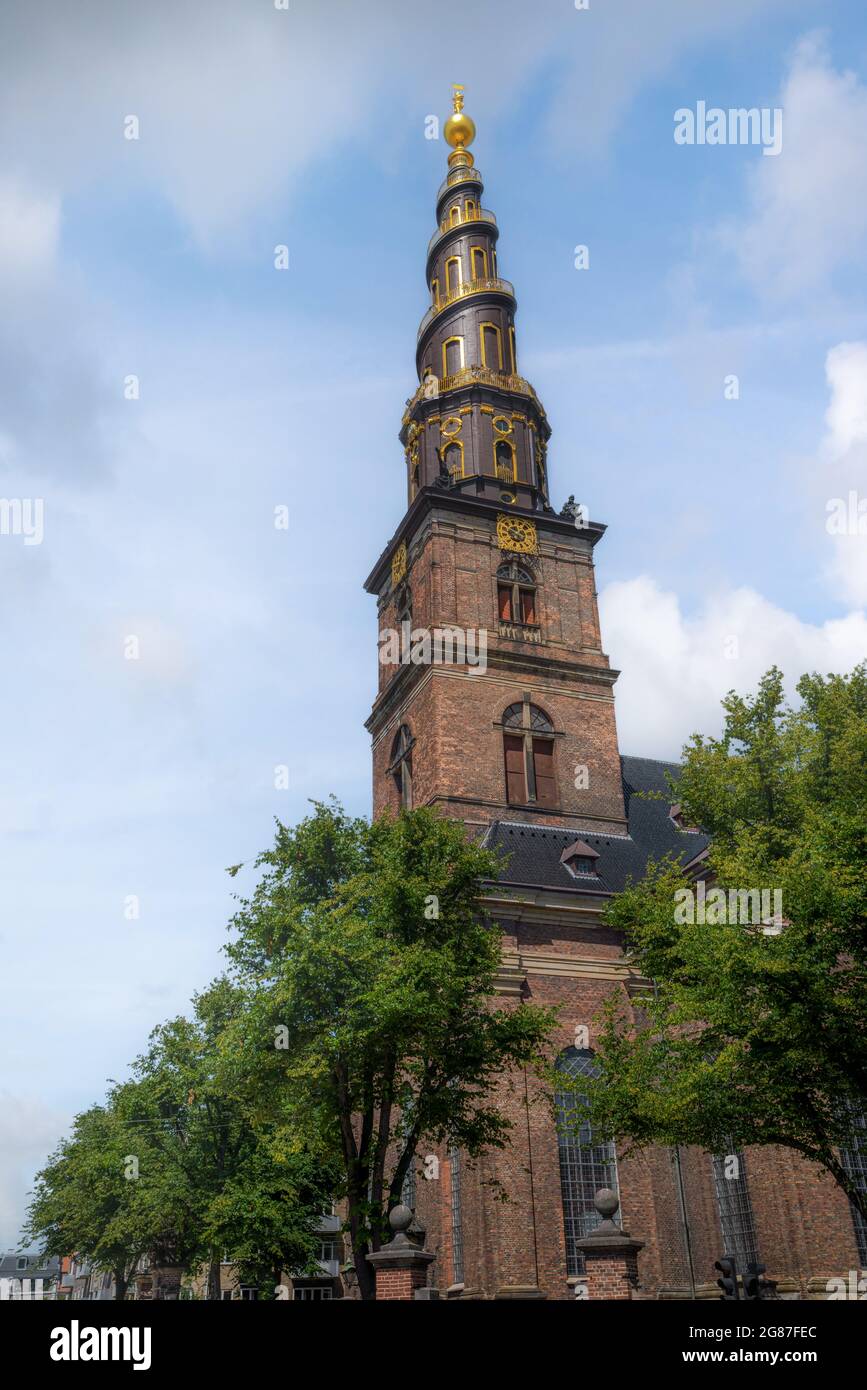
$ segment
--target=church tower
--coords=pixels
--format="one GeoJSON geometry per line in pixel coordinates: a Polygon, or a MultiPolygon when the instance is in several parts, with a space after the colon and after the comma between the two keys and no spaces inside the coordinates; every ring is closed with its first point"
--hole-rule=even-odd
{"type": "Polygon", "coordinates": [[[418,329],[416,351],[417,388],[407,404],[399,432],[406,464],[407,511],[365,585],[378,598],[380,635],[379,691],[368,724],[374,748],[374,811],[421,804],[436,806],[478,834],[502,816],[561,827],[580,824],[617,833],[625,823],[613,703],[614,673],[601,646],[593,563],[593,549],[605,530],[571,502],[558,513],[550,503],[547,455],[551,431],[543,405],[519,369],[515,288],[499,274],[497,217],[482,205],[483,183],[469,148],[476,132],[456,86],[453,112],[443,130],[451,149],[446,176],[436,195],[436,228],[428,244],[424,266],[429,302],[418,329]]]}
{"type": "MultiPolygon", "coordinates": [[[[416,348],[417,389],[407,403],[399,431],[406,465],[406,511],[365,584],[379,603],[379,683],[368,727],[372,737],[374,813],[425,804],[465,823],[468,832],[504,854],[504,868],[484,905],[502,930],[503,954],[496,990],[502,1008],[532,1000],[558,1008],[557,1069],[571,1080],[593,1074],[596,1031],[603,1003],[615,991],[627,1009],[649,982],[636,980],[622,940],[604,916],[609,899],[666,855],[679,857],[691,879],[707,874],[705,835],[682,826],[668,785],[678,765],[619,755],[612,690],[617,676],[602,648],[594,574],[594,551],[605,530],[571,500],[558,512],[550,502],[548,462],[550,427],[537,391],[521,373],[514,286],[500,275],[498,225],[482,201],[482,181],[469,148],[476,132],[456,87],[453,113],[443,129],[451,149],[424,263],[429,304],[420,322],[416,348]]],[[[609,1142],[580,1143],[563,1132],[574,1092],[555,1097],[557,1128],[535,1078],[525,1071],[502,1077],[500,1104],[510,1124],[509,1145],[474,1160],[446,1145],[436,1156],[436,1182],[414,1173],[406,1199],[425,1228],[433,1282],[450,1297],[575,1298],[586,1284],[582,1239],[599,1223],[593,1197],[600,1187],[617,1189],[625,1228],[642,1244],[635,1297],[716,1297],[714,1262],[725,1250],[764,1262],[782,1290],[806,1292],[824,1282],[823,1270],[855,1268],[858,1255],[848,1202],[823,1176],[786,1151],[747,1149],[732,1187],[717,1155],[659,1148],[621,1156],[609,1142]]]]}

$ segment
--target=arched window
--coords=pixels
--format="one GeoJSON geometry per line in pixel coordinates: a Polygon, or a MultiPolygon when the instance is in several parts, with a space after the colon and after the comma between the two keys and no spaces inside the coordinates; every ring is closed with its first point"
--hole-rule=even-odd
{"type": "Polygon", "coordinates": [[[487,264],[487,256],[483,247],[477,246],[471,246],[470,251],[471,275],[474,280],[486,278],[488,273],[487,264]]]}
{"type": "Polygon", "coordinates": [[[449,210],[449,222],[452,226],[460,224],[461,219],[461,210],[459,204],[455,203],[449,210]]]}
{"type": "MultiPolygon", "coordinates": [[[[586,1102],[579,1089],[564,1089],[554,1092],[566,1251],[567,1275],[572,1277],[584,1274],[584,1257],[576,1242],[592,1233],[601,1219],[594,1206],[595,1193],[601,1188],[618,1189],[615,1148],[613,1142],[595,1143],[591,1126],[581,1118],[586,1102]]],[[[597,1069],[591,1050],[570,1047],[558,1056],[555,1069],[570,1081],[597,1075],[597,1069]]]]}
{"type": "Polygon", "coordinates": [[[453,294],[460,286],[462,282],[462,266],[460,257],[450,257],[445,263],[445,286],[447,295],[453,294]]]}
{"type": "Polygon", "coordinates": [[[497,571],[498,591],[498,615],[501,621],[533,625],[537,624],[536,584],[533,575],[514,560],[500,566],[497,571]]]}
{"type": "Polygon", "coordinates": [[[459,441],[452,441],[444,448],[443,455],[446,466],[453,480],[464,476],[463,447],[459,441]]]}
{"type": "Polygon", "coordinates": [[[467,197],[464,203],[464,210],[465,218],[470,219],[475,218],[477,211],[477,204],[474,199],[467,197]]]}
{"type": "Polygon", "coordinates": [[[443,368],[443,376],[447,377],[455,374],[464,368],[464,345],[462,337],[455,336],[446,340],[442,345],[443,368]]]}
{"type": "Polygon", "coordinates": [[[503,362],[502,343],[500,329],[492,323],[484,322],[480,324],[480,337],[481,365],[495,371],[503,371],[503,362]]]}
{"type": "Polygon", "coordinates": [[[414,740],[408,727],[403,724],[398,731],[392,744],[391,761],[388,770],[392,776],[399,793],[401,807],[408,810],[412,808],[412,752],[414,740]]]}
{"type": "Polygon", "coordinates": [[[517,374],[516,357],[516,347],[515,330],[514,325],[510,325],[509,332],[509,336],[511,363],[511,370],[513,375],[517,374]]]}
{"type": "Polygon", "coordinates": [[[511,442],[503,439],[497,439],[494,445],[495,472],[499,481],[505,483],[512,483],[517,481],[517,471],[516,456],[514,446],[511,442]]]}
{"type": "Polygon", "coordinates": [[[409,585],[404,581],[399,587],[395,596],[396,612],[398,625],[407,622],[412,622],[412,595],[409,585]]]}
{"type": "Polygon", "coordinates": [[[723,1246],[723,1254],[732,1256],[742,1272],[748,1263],[758,1261],[757,1238],[743,1152],[732,1147],[727,1154],[713,1156],[712,1161],[723,1246]]]}
{"type": "Polygon", "coordinates": [[[503,736],[507,802],[516,805],[534,804],[543,807],[557,806],[557,788],[554,766],[554,731],[550,720],[543,710],[533,705],[526,696],[522,702],[513,704],[505,712],[503,718],[503,736]]]}
{"type": "Polygon", "coordinates": [[[435,307],[439,307],[439,282],[437,278],[433,278],[431,285],[431,289],[432,305],[435,307]]]}

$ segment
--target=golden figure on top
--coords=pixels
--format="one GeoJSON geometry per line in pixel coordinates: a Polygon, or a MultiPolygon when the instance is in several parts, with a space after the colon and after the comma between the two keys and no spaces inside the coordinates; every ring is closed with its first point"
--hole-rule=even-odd
{"type": "Polygon", "coordinates": [[[475,138],[476,130],[474,122],[463,110],[463,87],[455,83],[453,90],[453,113],[445,122],[443,133],[446,140],[453,148],[453,153],[449,157],[449,164],[458,163],[472,166],[474,162],[473,157],[468,151],[468,147],[475,138]]]}

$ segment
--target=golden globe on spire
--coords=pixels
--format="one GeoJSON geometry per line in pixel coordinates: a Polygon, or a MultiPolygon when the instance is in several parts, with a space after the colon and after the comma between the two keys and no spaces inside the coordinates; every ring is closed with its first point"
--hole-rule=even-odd
{"type": "Polygon", "coordinates": [[[463,110],[463,86],[456,84],[453,87],[453,114],[446,120],[443,132],[445,139],[454,148],[448,159],[449,165],[460,164],[470,167],[474,164],[473,156],[468,152],[468,147],[475,138],[476,130],[474,122],[463,110]]]}

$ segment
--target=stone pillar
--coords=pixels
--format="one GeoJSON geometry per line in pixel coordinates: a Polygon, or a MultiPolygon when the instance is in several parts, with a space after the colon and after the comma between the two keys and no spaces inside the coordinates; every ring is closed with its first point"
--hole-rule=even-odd
{"type": "Polygon", "coordinates": [[[413,1212],[405,1205],[397,1205],[389,1214],[389,1223],[394,1234],[392,1240],[378,1251],[367,1256],[368,1262],[374,1267],[376,1295],[377,1300],[413,1301],[416,1291],[426,1287],[428,1266],[434,1261],[436,1255],[425,1250],[407,1236],[407,1231],[413,1221],[413,1212]]]}
{"type": "Polygon", "coordinates": [[[578,1248],[584,1253],[588,1299],[630,1300],[638,1283],[637,1256],[644,1243],[633,1239],[613,1222],[613,1218],[619,1207],[618,1196],[612,1189],[599,1189],[593,1202],[603,1220],[592,1234],[577,1242],[578,1248]]]}

